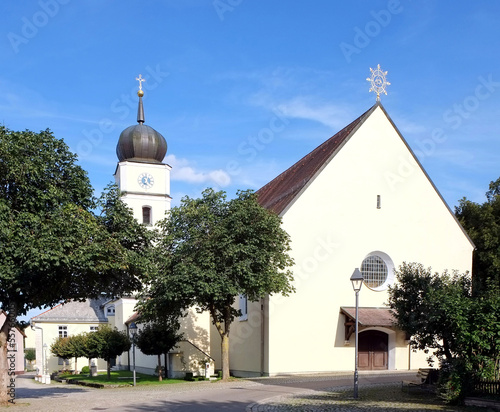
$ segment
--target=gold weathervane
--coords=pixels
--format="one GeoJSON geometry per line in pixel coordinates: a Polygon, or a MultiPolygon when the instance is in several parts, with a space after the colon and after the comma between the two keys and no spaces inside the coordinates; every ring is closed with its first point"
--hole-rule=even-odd
{"type": "Polygon", "coordinates": [[[142,74],[139,74],[139,77],[135,77],[137,78],[135,79],[139,81],[139,87],[138,96],[142,97],[144,94],[143,90],[142,89],[142,82],[146,81],[146,79],[142,78],[142,74]]]}
{"type": "Polygon", "coordinates": [[[392,84],[386,80],[387,72],[382,71],[379,63],[376,69],[370,68],[371,73],[371,77],[367,78],[367,81],[371,82],[371,87],[368,92],[374,91],[377,95],[376,101],[380,101],[380,94],[383,93],[387,95],[386,86],[392,84]]]}

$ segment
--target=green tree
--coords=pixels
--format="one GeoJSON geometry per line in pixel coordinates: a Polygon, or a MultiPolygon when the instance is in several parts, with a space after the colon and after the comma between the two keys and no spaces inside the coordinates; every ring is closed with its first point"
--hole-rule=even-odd
{"type": "Polygon", "coordinates": [[[167,354],[183,337],[183,333],[178,333],[179,327],[179,323],[171,324],[148,323],[139,331],[135,337],[135,342],[138,348],[146,355],[156,355],[158,359],[158,376],[160,382],[162,380],[161,354],[167,354]]]}
{"type": "Polygon", "coordinates": [[[79,357],[85,357],[86,353],[86,349],[87,333],[83,333],[76,335],[69,336],[69,340],[72,351],[72,355],[75,359],[75,374],[79,373],[78,372],[78,367],[77,362],[79,357]]]}
{"type": "Polygon", "coordinates": [[[229,379],[229,337],[231,324],[240,311],[233,306],[238,295],[245,294],[249,301],[256,301],[270,294],[280,293],[286,296],[293,291],[291,271],[287,268],[293,263],[289,255],[289,236],[281,227],[281,218],[260,206],[254,193],[250,191],[239,191],[236,198],[228,201],[224,192],[206,189],[200,199],[183,198],[179,207],[172,208],[167,218],[160,223],[161,231],[155,254],[159,272],[151,277],[139,307],[140,313],[147,319],[154,319],[157,314],[180,313],[179,310],[195,306],[202,311],[208,311],[221,339],[222,367],[222,379],[229,379]]]}
{"type": "Polygon", "coordinates": [[[87,350],[86,351],[87,333],[83,333],[67,337],[61,337],[57,338],[51,346],[51,351],[54,355],[64,359],[75,358],[75,373],[78,373],[78,369],[77,362],[78,358],[86,356],[87,350]]]}
{"type": "Polygon", "coordinates": [[[99,204],[101,208],[99,216],[95,214],[96,203],[87,174],[76,162],[76,157],[62,140],[56,139],[49,130],[36,133],[29,131],[15,132],[0,125],[0,245],[0,304],[9,315],[9,321],[2,325],[0,331],[0,402],[7,403],[7,341],[9,330],[15,322],[16,317],[32,308],[52,305],[67,300],[95,297],[104,292],[117,295],[135,290],[141,285],[140,278],[147,268],[143,252],[148,248],[151,235],[144,226],[139,225],[120,200],[117,188],[109,188],[99,204]]]}
{"type": "Polygon", "coordinates": [[[70,337],[59,337],[51,344],[50,349],[51,353],[60,358],[67,360],[74,356],[73,353],[73,348],[70,341],[70,337]]]}
{"type": "Polygon", "coordinates": [[[431,269],[415,263],[404,263],[396,272],[397,283],[389,290],[389,305],[394,311],[398,327],[411,335],[410,345],[414,348],[433,351],[447,375],[443,385],[447,400],[460,400],[467,392],[469,383],[478,378],[498,379],[500,359],[500,288],[491,282],[481,295],[473,295],[470,275],[432,273],[431,269]]]}
{"type": "Polygon", "coordinates": [[[130,340],[125,331],[120,331],[108,325],[104,325],[95,332],[87,334],[85,355],[89,358],[101,358],[107,361],[107,374],[108,380],[110,380],[111,360],[122,354],[124,352],[129,350],[131,345],[130,340]]]}
{"type": "Polygon", "coordinates": [[[30,362],[29,363],[29,370],[31,370],[32,366],[32,362],[36,360],[36,349],[34,348],[26,348],[24,353],[26,361],[30,362]]]}
{"type": "Polygon", "coordinates": [[[475,292],[480,293],[486,287],[488,280],[491,280],[500,286],[500,178],[495,181],[490,182],[489,189],[486,193],[486,201],[481,204],[463,198],[455,209],[456,216],[474,243],[476,248],[473,258],[473,268],[472,268],[475,292]]]}

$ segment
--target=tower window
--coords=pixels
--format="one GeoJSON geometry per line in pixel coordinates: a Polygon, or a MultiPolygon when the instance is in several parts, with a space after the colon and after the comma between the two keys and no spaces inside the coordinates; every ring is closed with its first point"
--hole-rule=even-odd
{"type": "Polygon", "coordinates": [[[142,211],[143,220],[143,224],[147,225],[151,225],[152,224],[151,207],[149,206],[143,206],[142,211]]]}
{"type": "Polygon", "coordinates": [[[380,209],[381,207],[381,196],[379,195],[377,195],[377,209],[380,209]]]}

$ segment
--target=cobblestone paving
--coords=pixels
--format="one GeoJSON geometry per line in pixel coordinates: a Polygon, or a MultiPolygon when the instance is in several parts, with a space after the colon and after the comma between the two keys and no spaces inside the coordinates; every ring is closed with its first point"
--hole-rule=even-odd
{"type": "Polygon", "coordinates": [[[126,404],[132,404],[141,400],[154,401],[164,401],[168,395],[189,392],[197,392],[229,388],[249,388],[261,385],[259,383],[250,381],[220,382],[214,383],[208,382],[184,383],[168,385],[139,385],[135,387],[123,388],[98,389],[75,385],[62,384],[53,382],[48,386],[37,382],[27,376],[17,379],[16,410],[23,411],[49,412],[66,411],[76,412],[111,409],[126,404]]]}
{"type": "Polygon", "coordinates": [[[432,397],[422,393],[411,395],[401,394],[401,384],[384,384],[382,385],[375,385],[359,386],[359,399],[353,399],[352,387],[339,387],[325,388],[322,392],[312,390],[289,396],[280,396],[247,406],[247,412],[393,412],[400,411],[404,412],[455,411],[463,411],[463,408],[443,405],[432,397]],[[376,401],[370,394],[377,392],[376,401]]]}
{"type": "MultiPolygon", "coordinates": [[[[152,385],[112,389],[95,389],[73,385],[53,384],[47,386],[26,378],[18,379],[19,386],[16,410],[25,411],[85,411],[113,409],[125,404],[133,404],[141,400],[160,403],[172,395],[189,392],[215,391],[227,389],[262,390],[267,385],[288,385],[296,389],[300,387],[300,382],[312,382],[331,381],[331,387],[315,390],[300,389],[294,395],[276,396],[246,406],[246,412],[321,412],[325,411],[344,412],[393,412],[466,411],[461,408],[454,408],[439,404],[433,397],[416,391],[410,394],[402,393],[400,384],[360,384],[358,400],[352,399],[352,386],[342,388],[340,380],[346,378],[346,374],[330,375],[296,376],[245,380],[222,383],[199,382],[195,386],[191,383],[170,385],[152,385]],[[335,380],[339,380],[339,385],[335,385],[335,380]]],[[[472,408],[466,410],[473,412],[472,408]]]]}

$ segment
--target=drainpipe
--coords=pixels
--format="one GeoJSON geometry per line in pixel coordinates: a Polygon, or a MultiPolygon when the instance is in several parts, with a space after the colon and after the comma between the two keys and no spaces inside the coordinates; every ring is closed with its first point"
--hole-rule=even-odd
{"type": "Polygon", "coordinates": [[[265,335],[264,337],[265,330],[264,319],[265,321],[264,306],[264,299],[260,299],[261,313],[261,329],[260,333],[261,337],[260,348],[261,356],[260,375],[264,377],[265,361],[265,335]]]}

